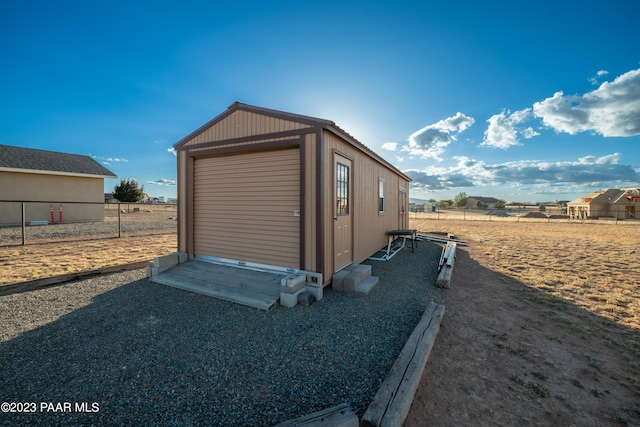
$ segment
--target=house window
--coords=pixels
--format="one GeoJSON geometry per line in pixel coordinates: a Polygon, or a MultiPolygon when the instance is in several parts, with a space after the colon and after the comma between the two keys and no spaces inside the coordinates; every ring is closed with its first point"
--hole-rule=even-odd
{"type": "Polygon", "coordinates": [[[340,163],[336,163],[336,215],[349,215],[349,167],[340,163]]]}
{"type": "Polygon", "coordinates": [[[379,186],[378,205],[378,209],[379,213],[384,213],[385,209],[385,190],[384,192],[385,183],[384,179],[380,178],[379,181],[379,186]]]}

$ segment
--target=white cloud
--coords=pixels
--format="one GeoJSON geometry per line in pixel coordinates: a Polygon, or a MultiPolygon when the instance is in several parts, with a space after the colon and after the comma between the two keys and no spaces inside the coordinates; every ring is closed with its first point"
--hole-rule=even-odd
{"type": "Polygon", "coordinates": [[[527,120],[531,115],[531,109],[526,109],[517,111],[512,113],[508,110],[492,116],[486,121],[490,124],[485,132],[483,142],[479,145],[497,148],[506,149],[512,146],[522,145],[518,139],[518,133],[527,139],[540,135],[530,127],[520,131],[517,126],[527,120]]]}
{"type": "Polygon", "coordinates": [[[640,134],[640,68],[623,74],[610,82],[604,82],[596,89],[583,95],[566,95],[562,92],[557,92],[551,97],[534,104],[533,109],[534,116],[541,118],[544,124],[558,132],[567,133],[573,135],[580,132],[592,132],[607,137],[626,137],[640,134]]]}
{"type": "Polygon", "coordinates": [[[167,149],[167,152],[171,153],[175,156],[177,156],[177,152],[176,152],[175,148],[171,147],[167,149]]]}
{"type": "Polygon", "coordinates": [[[104,164],[110,164],[114,162],[120,162],[129,163],[128,159],[123,158],[113,157],[95,156],[90,154],[90,156],[94,159],[99,160],[104,164]]]}
{"type": "Polygon", "coordinates": [[[423,158],[433,158],[439,161],[442,160],[439,156],[444,152],[444,150],[451,142],[456,140],[458,134],[473,125],[476,120],[459,112],[454,116],[441,120],[434,124],[429,125],[413,133],[409,138],[409,145],[402,148],[413,155],[417,155],[423,158]]]}
{"type": "Polygon", "coordinates": [[[161,178],[159,180],[153,181],[148,181],[147,183],[152,185],[167,186],[176,186],[178,181],[161,178]]]}
{"type": "Polygon", "coordinates": [[[599,157],[591,156],[586,156],[578,159],[578,164],[596,164],[603,165],[608,164],[615,165],[620,161],[621,155],[620,153],[614,153],[609,155],[599,157]]]}
{"type": "Polygon", "coordinates": [[[383,144],[381,148],[385,150],[392,151],[396,151],[397,147],[398,144],[395,142],[387,142],[383,144]]]}
{"type": "Polygon", "coordinates": [[[522,136],[526,139],[530,139],[536,136],[539,136],[540,134],[530,127],[526,128],[521,132],[522,136]]]}
{"type": "Polygon", "coordinates": [[[594,77],[590,77],[588,80],[592,83],[590,84],[596,85],[599,83],[598,78],[609,74],[609,72],[605,70],[599,70],[594,77]]]}
{"type": "Polygon", "coordinates": [[[413,179],[412,188],[428,191],[434,191],[481,186],[491,186],[508,185],[512,187],[523,185],[535,185],[553,187],[558,185],[565,186],[596,185],[616,187],[627,187],[635,185],[640,179],[640,172],[630,165],[620,165],[621,153],[614,153],[606,156],[586,156],[573,161],[561,161],[525,160],[493,164],[488,164],[482,161],[474,160],[467,157],[456,157],[457,164],[446,168],[430,166],[422,170],[409,170],[404,172],[413,179]]]}

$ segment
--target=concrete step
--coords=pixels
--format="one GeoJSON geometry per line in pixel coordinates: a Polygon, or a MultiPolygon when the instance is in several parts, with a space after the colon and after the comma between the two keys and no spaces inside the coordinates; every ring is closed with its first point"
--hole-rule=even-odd
{"type": "Polygon", "coordinates": [[[353,264],[346,267],[342,270],[334,274],[332,278],[332,288],[336,290],[354,293],[357,286],[368,277],[371,277],[371,265],[366,265],[353,264]]]}
{"type": "Polygon", "coordinates": [[[354,293],[357,286],[368,277],[372,276],[371,275],[371,265],[356,265],[351,271],[344,279],[343,286],[345,291],[350,293],[354,293]]]}
{"type": "Polygon", "coordinates": [[[363,295],[368,295],[371,291],[379,282],[379,278],[376,276],[370,276],[365,279],[359,284],[355,288],[355,293],[363,295]]]}

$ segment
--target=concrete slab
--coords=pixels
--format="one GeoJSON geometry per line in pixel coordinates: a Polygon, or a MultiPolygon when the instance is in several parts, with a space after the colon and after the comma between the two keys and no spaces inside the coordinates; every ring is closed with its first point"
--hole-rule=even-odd
{"type": "Polygon", "coordinates": [[[192,259],[175,266],[150,278],[152,282],[170,286],[237,303],[268,311],[276,306],[280,297],[281,281],[289,275],[285,273],[258,271],[245,268],[218,264],[192,259]]]}

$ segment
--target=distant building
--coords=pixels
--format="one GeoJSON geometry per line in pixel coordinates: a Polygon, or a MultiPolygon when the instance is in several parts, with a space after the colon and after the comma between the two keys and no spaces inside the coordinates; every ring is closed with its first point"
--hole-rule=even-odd
{"type": "Polygon", "coordinates": [[[501,200],[491,197],[468,196],[467,198],[466,207],[470,209],[477,209],[480,202],[483,209],[496,209],[496,204],[501,200]]]}
{"type": "Polygon", "coordinates": [[[614,217],[620,219],[637,219],[640,212],[640,189],[636,188],[630,189],[606,189],[597,191],[572,201],[567,204],[568,214],[571,219],[582,219],[604,217],[614,217]]]}
{"type": "Polygon", "coordinates": [[[64,208],[64,218],[66,222],[103,221],[104,217],[104,178],[117,178],[112,172],[88,156],[10,146],[0,144],[0,200],[3,205],[3,214],[0,218],[0,225],[21,225],[22,215],[20,202],[30,202],[26,214],[26,221],[36,221],[51,220],[51,210],[55,209],[55,219],[59,222],[59,211],[64,208]]]}
{"type": "Polygon", "coordinates": [[[432,204],[430,203],[409,203],[409,212],[419,213],[430,212],[432,211],[432,204]]]}

